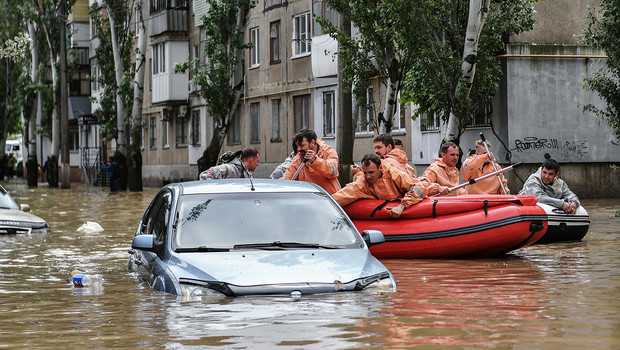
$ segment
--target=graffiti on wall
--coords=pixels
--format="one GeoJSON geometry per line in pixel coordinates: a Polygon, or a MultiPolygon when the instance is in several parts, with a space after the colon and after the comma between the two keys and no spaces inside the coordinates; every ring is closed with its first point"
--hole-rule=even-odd
{"type": "Polygon", "coordinates": [[[589,148],[589,140],[581,139],[568,139],[560,140],[553,138],[540,138],[532,136],[514,140],[514,148],[509,149],[512,151],[523,152],[538,150],[551,151],[556,150],[560,151],[562,160],[566,160],[583,159],[588,154],[589,148]]]}
{"type": "Polygon", "coordinates": [[[562,159],[583,158],[587,155],[588,151],[588,140],[563,140],[561,149],[562,151],[562,159]]]}
{"type": "Polygon", "coordinates": [[[533,137],[524,137],[523,139],[519,139],[515,140],[515,148],[512,148],[511,151],[523,152],[528,150],[537,149],[560,149],[559,144],[557,139],[549,139],[533,137]]]}

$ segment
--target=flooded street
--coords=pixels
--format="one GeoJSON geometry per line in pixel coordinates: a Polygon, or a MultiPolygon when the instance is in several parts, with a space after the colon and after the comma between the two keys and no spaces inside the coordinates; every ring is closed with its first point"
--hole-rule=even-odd
{"type": "Polygon", "coordinates": [[[23,348],[36,349],[85,347],[90,348],[205,348],[209,346],[236,349],[263,349],[276,347],[294,349],[395,348],[473,349],[482,348],[518,349],[620,349],[620,219],[611,216],[620,207],[620,199],[583,200],[591,219],[590,230],[583,242],[531,246],[498,258],[478,260],[383,260],[398,282],[397,293],[373,296],[361,293],[307,296],[297,300],[287,297],[265,297],[229,298],[219,302],[185,301],[151,290],[126,271],[127,253],[139,219],[158,189],[148,188],[142,193],[121,192],[111,195],[107,189],[73,184],[70,190],[41,188],[29,189],[24,185],[5,185],[18,204],[29,204],[33,213],[47,220],[52,230],[49,234],[0,235],[0,348],[23,348]],[[104,275],[102,287],[75,288],[65,281],[73,269],[104,275]],[[76,230],[87,221],[98,222],[106,231],[95,233],[81,233],[76,230]]]}

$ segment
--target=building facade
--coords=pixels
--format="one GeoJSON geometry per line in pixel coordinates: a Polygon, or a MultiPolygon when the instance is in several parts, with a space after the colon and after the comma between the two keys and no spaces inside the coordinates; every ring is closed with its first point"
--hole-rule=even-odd
{"type": "MultiPolygon", "coordinates": [[[[609,165],[620,161],[608,126],[597,122],[592,115],[584,114],[580,104],[600,101],[596,95],[580,88],[584,74],[603,62],[604,54],[580,43],[576,37],[584,27],[588,7],[599,3],[594,0],[567,3],[560,0],[540,0],[536,5],[534,30],[512,38],[505,55],[500,57],[505,72],[500,89],[492,102],[484,106],[461,138],[461,146],[465,152],[474,145],[481,132],[492,142],[492,150],[502,165],[521,161],[528,163],[517,171],[507,173],[513,192],[521,188],[520,181],[536,169],[547,155],[563,163],[562,177],[578,185],[576,191],[581,197],[606,195],[581,180],[599,173],[600,180],[614,188],[607,194],[620,195],[619,177],[610,172],[609,165]],[[562,10],[561,22],[556,12],[562,10]]],[[[253,46],[245,54],[244,91],[221,152],[253,146],[261,152],[261,164],[254,173],[258,177],[267,177],[292,151],[291,138],[303,127],[311,128],[330,145],[336,147],[338,112],[337,62],[333,56],[338,44],[323,32],[314,17],[319,14],[335,22],[336,14],[330,11],[323,0],[263,0],[248,12],[244,39],[253,46]]],[[[205,39],[202,17],[207,11],[206,0],[149,0],[147,59],[143,105],[143,181],[145,186],[160,186],[166,183],[196,179],[198,175],[197,161],[210,142],[214,121],[209,117],[198,86],[192,82],[192,73],[175,73],[176,64],[197,60],[197,64],[204,63],[202,46],[205,39]]],[[[443,123],[426,116],[411,120],[413,106],[398,104],[391,134],[403,142],[411,163],[420,175],[438,154],[443,123]]],[[[359,109],[356,119],[354,161],[359,161],[365,153],[372,152],[374,132],[369,124],[373,111],[359,109]]],[[[385,89],[375,80],[367,91],[377,110],[383,109],[385,89]]],[[[91,76],[98,74],[94,54],[97,38],[91,34],[91,76]]],[[[91,93],[96,96],[98,91],[94,84],[91,93]]]]}

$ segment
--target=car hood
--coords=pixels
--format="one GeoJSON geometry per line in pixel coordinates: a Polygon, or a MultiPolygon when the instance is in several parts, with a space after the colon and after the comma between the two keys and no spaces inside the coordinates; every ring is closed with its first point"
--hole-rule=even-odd
{"type": "Polygon", "coordinates": [[[315,249],[261,250],[197,253],[184,253],[176,254],[167,266],[177,279],[192,279],[206,281],[216,281],[239,286],[276,285],[306,283],[333,283],[337,281],[343,283],[385,272],[388,270],[366,250],[367,249],[315,249]]]}
{"type": "Polygon", "coordinates": [[[0,225],[4,224],[19,223],[27,222],[34,223],[38,223],[42,224],[47,223],[43,219],[33,214],[29,213],[16,209],[0,209],[0,225]]]}

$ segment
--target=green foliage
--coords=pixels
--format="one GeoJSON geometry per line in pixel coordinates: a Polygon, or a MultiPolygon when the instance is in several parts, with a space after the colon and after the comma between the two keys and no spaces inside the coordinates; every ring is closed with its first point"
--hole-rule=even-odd
{"type": "MultiPolygon", "coordinates": [[[[227,115],[230,109],[237,107],[230,105],[231,90],[235,87],[230,86],[231,79],[239,62],[237,52],[251,47],[243,42],[244,28],[237,25],[239,9],[254,7],[254,0],[207,0],[209,8],[208,12],[202,19],[204,24],[206,40],[203,47],[204,51],[205,61],[203,66],[199,66],[193,71],[195,83],[201,87],[201,95],[206,99],[209,115],[216,118],[220,118],[227,115]]],[[[219,121],[226,124],[224,120],[219,121]]]]}
{"type": "Polygon", "coordinates": [[[469,0],[444,1],[440,0],[384,0],[380,1],[362,0],[352,2],[347,0],[326,0],[330,7],[351,21],[359,35],[347,36],[324,18],[317,19],[330,35],[341,44],[337,55],[346,63],[343,72],[346,82],[353,85],[353,94],[362,105],[367,104],[365,95],[370,77],[376,77],[383,83],[390,77],[403,80],[401,102],[415,102],[419,107],[414,114],[414,118],[421,114],[438,115],[447,118],[451,112],[461,119],[463,124],[470,118],[478,107],[491,99],[497,89],[502,72],[500,62],[494,58],[503,52],[509,36],[533,28],[532,16],[534,0],[502,1],[492,1],[488,17],[480,38],[477,57],[472,57],[476,63],[476,72],[473,85],[466,86],[460,83],[462,78],[461,65],[469,8],[469,0]],[[455,91],[460,84],[462,90],[455,91]]]}
{"type": "Polygon", "coordinates": [[[31,40],[27,33],[23,32],[13,38],[5,41],[4,44],[0,45],[0,59],[7,58],[15,59],[19,59],[27,50],[31,40]]]}
{"type": "MultiPolygon", "coordinates": [[[[131,57],[133,41],[133,33],[130,29],[129,21],[124,21],[125,18],[130,18],[130,11],[127,3],[123,1],[107,1],[116,20],[119,39],[119,46],[123,62],[124,71],[120,86],[116,83],[115,68],[110,31],[110,22],[108,18],[102,16],[95,4],[91,9],[91,17],[94,25],[97,29],[99,44],[95,51],[100,74],[97,82],[102,90],[100,97],[90,97],[99,103],[99,107],[94,113],[98,117],[102,134],[107,141],[115,138],[117,134],[117,108],[116,104],[117,92],[120,88],[120,93],[127,116],[130,116],[133,96],[133,90],[132,79],[134,67],[131,63],[131,57]]],[[[131,118],[126,118],[127,122],[131,118]]]]}
{"type": "MultiPolygon", "coordinates": [[[[371,111],[377,111],[374,101],[369,101],[366,94],[371,78],[376,78],[383,86],[387,86],[389,81],[396,82],[396,93],[401,89],[400,81],[404,78],[404,74],[410,69],[413,61],[407,43],[410,35],[415,35],[414,29],[420,21],[415,15],[415,9],[419,4],[408,0],[360,0],[351,2],[347,0],[326,0],[329,7],[343,16],[353,24],[358,35],[350,35],[338,29],[334,23],[323,17],[316,18],[325,32],[338,41],[339,45],[337,56],[345,63],[342,72],[348,90],[354,95],[357,104],[371,111]]],[[[377,116],[377,122],[386,124],[386,129],[391,130],[391,117],[377,116]]],[[[372,126],[377,129],[379,125],[372,126]]]]}
{"type": "Polygon", "coordinates": [[[596,117],[607,122],[611,127],[616,140],[620,140],[620,14],[620,0],[601,0],[600,9],[591,9],[588,19],[588,25],[582,36],[587,44],[604,50],[607,56],[604,68],[593,69],[590,75],[584,79],[584,88],[597,92],[605,104],[604,108],[592,104],[586,104],[582,110],[594,113],[596,117]]]}
{"type": "Polygon", "coordinates": [[[534,23],[532,16],[534,0],[506,1],[492,1],[486,22],[481,33],[476,57],[472,57],[476,64],[474,81],[470,87],[460,83],[462,78],[461,66],[469,8],[469,1],[463,0],[448,2],[433,0],[427,0],[417,3],[415,16],[422,19],[422,24],[418,20],[416,28],[408,29],[415,32],[409,38],[408,46],[415,57],[414,66],[408,73],[401,97],[402,101],[413,102],[420,107],[414,112],[414,118],[422,114],[439,115],[446,119],[453,112],[463,125],[469,121],[478,108],[490,100],[497,91],[502,73],[501,62],[495,57],[505,52],[505,46],[510,36],[531,29],[534,23]],[[461,90],[456,92],[457,86],[461,86],[461,90]]]}

